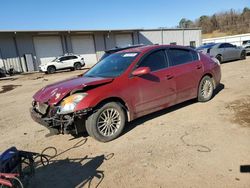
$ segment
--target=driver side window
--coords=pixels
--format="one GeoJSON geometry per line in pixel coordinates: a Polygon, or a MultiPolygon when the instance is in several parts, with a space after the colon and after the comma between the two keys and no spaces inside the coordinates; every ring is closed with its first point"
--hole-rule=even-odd
{"type": "Polygon", "coordinates": [[[167,67],[167,64],[164,50],[161,50],[154,52],[150,54],[145,58],[143,60],[140,64],[139,67],[149,67],[151,71],[154,71],[162,69],[167,67]]]}

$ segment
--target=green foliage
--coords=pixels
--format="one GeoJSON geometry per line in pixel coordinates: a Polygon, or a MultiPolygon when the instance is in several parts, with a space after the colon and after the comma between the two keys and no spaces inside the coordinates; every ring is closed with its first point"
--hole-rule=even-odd
{"type": "Polygon", "coordinates": [[[233,9],[228,10],[230,11],[216,13],[211,16],[205,15],[200,16],[199,18],[194,21],[184,18],[181,19],[179,23],[179,28],[180,28],[201,27],[204,34],[209,33],[211,33],[215,31],[228,33],[237,34],[245,33],[250,32],[250,8],[246,7],[240,12],[238,12],[233,9]]]}

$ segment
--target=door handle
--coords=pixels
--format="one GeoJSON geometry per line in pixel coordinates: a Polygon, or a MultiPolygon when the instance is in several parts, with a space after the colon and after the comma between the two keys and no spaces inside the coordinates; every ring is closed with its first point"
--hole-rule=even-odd
{"type": "Polygon", "coordinates": [[[173,78],[175,76],[171,75],[166,75],[167,80],[169,80],[173,78]]]}
{"type": "Polygon", "coordinates": [[[201,69],[202,67],[202,65],[197,65],[196,67],[197,69],[201,69]]]}

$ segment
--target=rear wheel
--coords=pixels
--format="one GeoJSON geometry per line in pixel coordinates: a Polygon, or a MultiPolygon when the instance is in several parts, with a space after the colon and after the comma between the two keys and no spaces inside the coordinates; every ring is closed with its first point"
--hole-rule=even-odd
{"type": "Polygon", "coordinates": [[[241,53],[240,59],[242,60],[246,59],[246,53],[247,52],[243,51],[241,53]]]}
{"type": "Polygon", "coordinates": [[[200,82],[198,90],[198,101],[200,102],[204,102],[208,101],[212,98],[214,90],[214,86],[212,78],[208,76],[204,76],[200,82]]]}
{"type": "Polygon", "coordinates": [[[122,132],[125,125],[126,118],[125,113],[123,109],[119,103],[114,102],[110,102],[101,106],[98,110],[94,112],[87,118],[86,123],[86,129],[89,135],[95,139],[102,142],[107,142],[112,140],[118,137],[122,132]]]}
{"type": "Polygon", "coordinates": [[[76,70],[80,70],[81,68],[81,64],[78,62],[74,64],[74,69],[76,70]]]}
{"type": "Polygon", "coordinates": [[[53,66],[49,66],[47,69],[47,73],[50,74],[54,73],[56,70],[57,69],[53,66]]]}

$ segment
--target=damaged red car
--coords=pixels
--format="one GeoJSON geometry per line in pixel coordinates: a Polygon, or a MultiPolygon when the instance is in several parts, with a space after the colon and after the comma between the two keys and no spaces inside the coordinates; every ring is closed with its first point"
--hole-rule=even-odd
{"type": "Polygon", "coordinates": [[[38,91],[33,97],[34,99],[31,110],[31,114],[34,120],[51,129],[56,130],[60,133],[80,134],[86,130],[89,135],[99,141],[104,142],[110,141],[118,137],[122,132],[126,123],[147,114],[163,109],[190,99],[196,98],[201,102],[206,102],[212,98],[215,88],[219,85],[221,77],[221,72],[219,63],[215,60],[190,48],[173,45],[148,45],[124,50],[114,53],[103,59],[83,75],[47,86],[38,91]]]}

